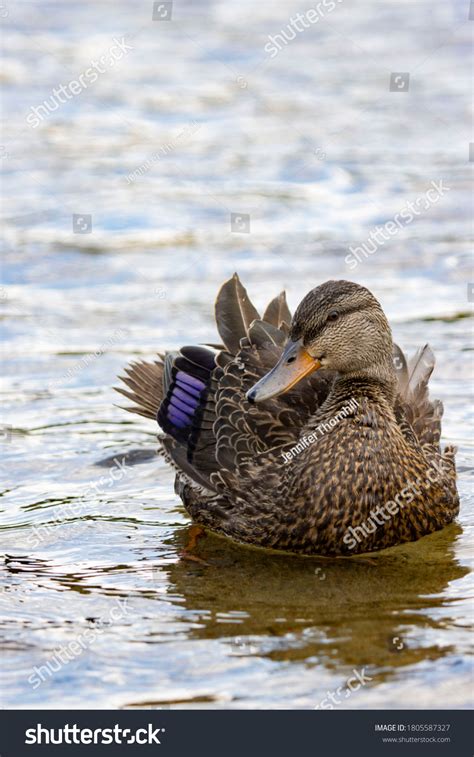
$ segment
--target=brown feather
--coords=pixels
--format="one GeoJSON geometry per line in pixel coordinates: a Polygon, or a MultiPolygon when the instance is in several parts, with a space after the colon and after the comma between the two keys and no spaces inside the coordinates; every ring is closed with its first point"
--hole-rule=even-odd
{"type": "Polygon", "coordinates": [[[282,291],[278,296],[271,300],[266,309],[263,316],[263,320],[275,326],[276,326],[279,330],[284,323],[288,328],[291,323],[291,313],[287,304],[285,291],[282,291]]]}
{"type": "Polygon", "coordinates": [[[248,331],[252,322],[260,317],[249,298],[246,290],[241,283],[238,276],[234,274],[232,278],[225,282],[218,293],[215,305],[215,317],[218,331],[227,350],[234,355],[239,351],[241,339],[248,336],[248,331]]]}
{"type": "Polygon", "coordinates": [[[163,399],[163,363],[158,361],[152,363],[143,361],[131,363],[125,370],[127,375],[119,378],[130,388],[130,392],[118,386],[115,390],[136,404],[135,406],[123,408],[131,412],[149,418],[156,420],[157,413],[160,405],[163,399]]]}

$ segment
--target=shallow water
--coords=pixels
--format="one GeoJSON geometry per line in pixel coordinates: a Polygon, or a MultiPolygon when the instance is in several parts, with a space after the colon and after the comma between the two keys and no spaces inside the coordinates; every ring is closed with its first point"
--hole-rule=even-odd
{"type": "Polygon", "coordinates": [[[263,48],[299,9],[294,3],[181,2],[174,7],[172,22],[151,22],[151,2],[8,3],[1,21],[11,31],[5,42],[4,105],[8,113],[0,154],[4,171],[2,329],[4,339],[1,537],[5,559],[1,570],[3,707],[315,707],[341,686],[340,708],[469,707],[472,670],[468,655],[472,609],[470,570],[473,520],[471,436],[472,304],[468,299],[469,266],[467,9],[465,2],[342,3],[271,58],[263,48]],[[293,308],[308,289],[328,278],[350,278],[369,287],[383,303],[398,343],[409,352],[429,340],[439,360],[431,385],[445,405],[444,443],[457,443],[461,512],[456,524],[423,540],[368,557],[345,560],[309,559],[244,548],[210,535],[199,540],[195,552],[204,562],[184,561],[180,555],[189,537],[189,521],[173,491],[173,475],[155,455],[155,425],[122,412],[112,386],[128,359],[186,343],[216,341],[211,309],[217,288],[236,269],[259,307],[284,286],[293,308]],[[441,179],[450,190],[352,271],[345,259],[350,249],[441,179]],[[48,114],[35,130],[25,119],[60,84],[75,79],[125,34],[133,48],[84,91],[48,114]],[[388,92],[390,72],[410,71],[409,92],[388,92]],[[230,231],[230,212],[250,214],[250,234],[230,231]],[[92,214],[92,234],[72,233],[72,214],[92,214]],[[354,671],[365,672],[365,684],[348,696],[344,687],[354,671]]]}

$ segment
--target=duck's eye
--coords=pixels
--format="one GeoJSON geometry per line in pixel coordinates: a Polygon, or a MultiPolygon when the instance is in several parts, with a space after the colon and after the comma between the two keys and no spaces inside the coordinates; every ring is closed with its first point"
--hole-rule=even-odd
{"type": "Polygon", "coordinates": [[[330,311],[327,317],[327,321],[333,322],[337,320],[339,317],[339,313],[335,310],[331,310],[333,311],[330,311]]]}

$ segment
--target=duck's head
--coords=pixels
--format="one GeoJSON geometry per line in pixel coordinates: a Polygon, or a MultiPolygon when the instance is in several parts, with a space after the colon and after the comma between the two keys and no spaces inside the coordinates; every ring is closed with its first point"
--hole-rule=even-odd
{"type": "Polygon", "coordinates": [[[321,368],[334,371],[341,375],[373,375],[390,379],[393,371],[392,358],[393,345],[390,327],[379,303],[368,289],[352,282],[342,280],[327,282],[310,291],[301,302],[293,317],[287,344],[276,366],[246,393],[249,401],[257,402],[269,399],[289,390],[304,377],[321,368]]]}

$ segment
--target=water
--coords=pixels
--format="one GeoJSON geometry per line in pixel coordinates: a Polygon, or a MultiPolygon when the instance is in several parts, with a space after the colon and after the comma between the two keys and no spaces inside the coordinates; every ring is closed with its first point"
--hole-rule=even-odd
{"type": "Polygon", "coordinates": [[[0,22],[8,29],[3,70],[5,122],[1,154],[4,173],[2,327],[3,336],[2,551],[3,707],[157,707],[314,708],[341,686],[340,708],[468,707],[470,699],[469,628],[472,617],[470,567],[473,523],[470,388],[472,374],[469,233],[467,10],[465,2],[343,2],[271,57],[264,48],[300,8],[295,3],[175,2],[172,21],[151,22],[151,2],[7,2],[0,22]],[[293,308],[309,288],[329,278],[350,278],[368,286],[383,303],[398,343],[409,352],[429,340],[439,360],[431,386],[445,404],[443,442],[457,444],[461,514],[455,524],[420,541],[376,555],[347,560],[307,559],[244,548],[208,534],[194,550],[203,563],[181,559],[189,534],[189,521],[173,491],[173,474],[154,455],[156,429],[152,423],[124,413],[112,388],[127,360],[186,343],[216,341],[212,307],[217,287],[237,269],[259,307],[285,286],[293,308]],[[345,259],[350,249],[441,180],[450,189],[352,270],[345,259]],[[35,129],[25,119],[60,86],[78,78],[124,34],[132,47],[84,90],[45,115],[35,129]],[[390,72],[410,72],[409,91],[389,92],[390,72]],[[231,212],[250,214],[250,233],[230,232],[231,212]],[[72,214],[92,216],[92,234],[72,233],[72,214]],[[347,697],[346,683],[356,669],[365,683],[347,697]]]}

